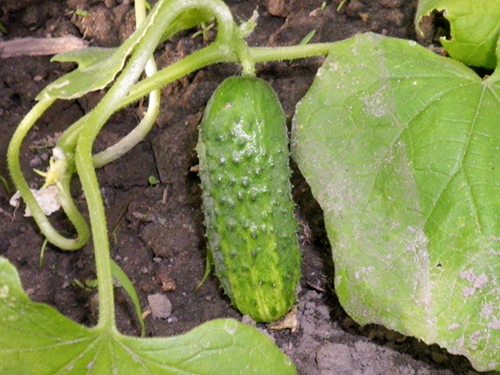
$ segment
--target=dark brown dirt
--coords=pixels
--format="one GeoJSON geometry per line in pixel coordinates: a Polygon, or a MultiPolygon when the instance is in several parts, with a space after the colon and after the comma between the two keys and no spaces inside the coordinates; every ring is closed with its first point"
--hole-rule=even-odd
{"type": "MultiPolygon", "coordinates": [[[[163,320],[146,319],[148,336],[171,335],[184,332],[207,320],[219,317],[241,318],[220,290],[216,279],[212,275],[199,293],[192,292],[203,276],[206,254],[199,179],[189,168],[198,163],[194,149],[197,139],[197,128],[207,100],[223,79],[238,72],[237,66],[213,66],[183,79],[163,90],[163,111],[154,129],[146,140],[121,159],[98,172],[106,204],[114,257],[135,283],[144,309],[148,308],[147,296],[162,292],[162,282],[176,287],[166,293],[173,306],[171,318],[163,320]],[[160,184],[153,187],[147,182],[150,175],[159,178],[160,184]]],[[[373,342],[386,349],[408,354],[416,360],[414,374],[474,374],[473,370],[464,358],[447,355],[444,350],[424,345],[413,339],[406,339],[378,327],[359,327],[347,317],[339,305],[331,288],[333,269],[321,213],[302,177],[294,166],[293,184],[298,216],[303,228],[300,235],[304,258],[301,303],[305,310],[320,305],[324,315],[316,317],[315,328],[340,333],[336,336],[344,346],[373,342]]],[[[360,32],[373,31],[393,36],[414,39],[413,20],[417,0],[364,0],[351,2],[340,12],[335,11],[338,2],[327,1],[326,10],[320,11],[323,0],[247,0],[228,0],[236,20],[247,20],[257,6],[260,14],[259,26],[249,40],[251,45],[296,45],[312,30],[317,30],[313,42],[341,40],[360,32]]],[[[48,247],[43,268],[39,269],[39,253],[43,241],[33,221],[8,205],[11,190],[0,184],[0,254],[12,260],[19,269],[25,288],[34,300],[50,304],[74,320],[90,325],[96,323],[95,292],[79,288],[75,282],[95,278],[92,249],[89,245],[79,252],[69,253],[48,247]]],[[[134,30],[133,3],[123,0],[68,0],[64,2],[47,0],[0,0],[0,22],[9,30],[4,39],[27,36],[59,36],[70,34],[86,38],[95,46],[116,46],[128,37],[134,30]],[[83,18],[75,14],[75,10],[86,10],[89,15],[83,18]]],[[[3,130],[0,134],[0,160],[6,160],[6,148],[16,126],[33,105],[36,94],[50,82],[74,67],[69,64],[51,64],[48,57],[25,57],[0,60],[0,116],[3,130]]],[[[42,180],[30,171],[32,167],[46,168],[49,152],[50,139],[92,108],[103,95],[99,92],[74,102],[60,102],[51,109],[28,137],[22,154],[24,167],[34,185],[39,187],[42,180]]],[[[322,60],[318,58],[290,63],[275,63],[259,66],[257,74],[271,83],[278,94],[288,117],[292,116],[296,104],[307,91],[322,60]]],[[[278,342],[292,357],[303,375],[344,373],[329,367],[324,355],[333,347],[321,348],[322,357],[316,357],[314,344],[309,350],[302,344],[311,338],[311,329],[292,334],[286,332],[273,334],[278,342]],[[293,347],[303,351],[295,353],[293,347]]],[[[187,55],[203,45],[203,40],[187,31],[159,48],[156,59],[163,66],[187,55]]],[[[102,148],[115,142],[133,128],[140,118],[137,106],[114,116],[101,135],[97,147],[102,148]]],[[[138,334],[138,326],[132,307],[123,291],[117,290],[117,311],[119,327],[124,333],[138,334]]],[[[60,213],[52,218],[61,230],[71,233],[71,228],[60,213]]],[[[302,314],[300,322],[311,325],[312,314],[302,314]]],[[[313,332],[317,343],[330,337],[313,332]]],[[[0,165],[0,175],[9,178],[3,161],[0,165]]],[[[75,197],[82,197],[76,185],[75,197]]],[[[80,205],[84,210],[84,200],[79,198],[80,205]]]]}

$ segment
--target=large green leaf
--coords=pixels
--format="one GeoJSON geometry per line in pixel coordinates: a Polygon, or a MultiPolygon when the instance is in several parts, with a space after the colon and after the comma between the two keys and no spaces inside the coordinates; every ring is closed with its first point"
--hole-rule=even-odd
{"type": "Polygon", "coordinates": [[[265,335],[250,327],[229,319],[211,321],[182,336],[167,338],[144,339],[124,336],[116,332],[111,333],[87,328],[74,323],[47,305],[32,302],[23,291],[17,271],[6,259],[0,257],[0,374],[45,375],[87,374],[100,375],[184,375],[273,374],[292,375],[297,373],[290,361],[265,335]]]}
{"type": "Polygon", "coordinates": [[[444,17],[450,22],[451,30],[451,39],[442,38],[441,41],[448,53],[455,59],[469,65],[488,68],[496,68],[496,63],[495,50],[500,32],[500,1],[494,0],[420,0],[416,17],[416,24],[417,30],[420,34],[424,34],[423,30],[420,26],[423,18],[427,16],[431,16],[434,11],[443,12],[444,17]]]}
{"type": "Polygon", "coordinates": [[[324,211],[327,230],[334,256],[336,272],[336,290],[341,302],[351,316],[362,324],[375,322],[431,343],[438,343],[451,352],[466,355],[478,370],[500,369],[500,85],[497,74],[483,80],[463,64],[436,55],[413,42],[366,34],[335,44],[308,93],[298,106],[292,130],[293,156],[324,211]]]}

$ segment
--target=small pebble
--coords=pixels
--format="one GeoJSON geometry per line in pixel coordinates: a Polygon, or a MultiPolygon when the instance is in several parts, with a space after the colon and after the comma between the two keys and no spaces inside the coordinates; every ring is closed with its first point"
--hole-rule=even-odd
{"type": "Polygon", "coordinates": [[[386,340],[389,341],[393,342],[397,342],[399,343],[404,341],[405,339],[405,337],[398,332],[391,330],[389,330],[384,333],[384,335],[386,340]]]}
{"type": "Polygon", "coordinates": [[[349,317],[347,317],[342,321],[341,325],[344,330],[348,330],[349,329],[353,326],[355,325],[355,323],[353,319],[349,317]]]}
{"type": "Polygon", "coordinates": [[[354,12],[352,13],[358,12],[362,10],[364,6],[361,2],[356,1],[352,1],[348,4],[347,8],[349,12],[354,12]]]}
{"type": "Polygon", "coordinates": [[[175,291],[177,287],[175,281],[166,274],[161,272],[158,276],[158,280],[161,286],[161,291],[165,293],[175,291]]]}
{"type": "Polygon", "coordinates": [[[249,326],[254,327],[256,326],[256,322],[249,316],[248,315],[244,315],[242,318],[241,322],[249,326]]]}
{"type": "Polygon", "coordinates": [[[29,164],[31,168],[36,168],[42,165],[42,161],[40,157],[39,156],[35,156],[32,160],[30,160],[29,164]]]}
{"type": "Polygon", "coordinates": [[[431,357],[433,361],[439,364],[445,363],[448,359],[448,355],[437,352],[433,352],[435,351],[431,352],[431,357]]]}
{"type": "Polygon", "coordinates": [[[150,308],[152,313],[153,319],[166,319],[170,317],[172,310],[172,306],[170,301],[167,296],[159,293],[148,295],[148,300],[150,308]]]}

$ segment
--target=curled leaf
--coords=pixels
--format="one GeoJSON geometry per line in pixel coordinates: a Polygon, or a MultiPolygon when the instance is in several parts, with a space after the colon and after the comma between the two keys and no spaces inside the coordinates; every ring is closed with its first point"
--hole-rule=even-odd
{"type": "MultiPolygon", "coordinates": [[[[159,7],[155,7],[149,16],[129,39],[118,48],[88,48],[83,50],[73,51],[55,56],[51,61],[62,62],[75,62],[79,64],[77,69],[61,77],[49,85],[38,95],[37,100],[46,98],[73,99],[81,97],[87,93],[105,88],[123,68],[126,60],[150,27],[154,27],[154,22],[159,7]]],[[[182,14],[165,30],[161,41],[167,40],[179,32],[193,27],[201,23],[211,20],[214,16],[203,10],[192,9],[182,14]]]]}
{"type": "Polygon", "coordinates": [[[93,48],[85,50],[71,52],[54,57],[54,61],[73,61],[79,63],[79,68],[61,77],[49,85],[37,96],[37,100],[54,98],[65,99],[73,99],[81,97],[87,93],[105,88],[116,76],[122,69],[128,56],[129,56],[150,27],[152,27],[158,13],[159,7],[155,7],[147,18],[134,33],[134,34],[123,43],[122,46],[116,49],[105,49],[93,48]]]}
{"type": "Polygon", "coordinates": [[[441,42],[451,57],[468,65],[493,69],[496,65],[495,51],[500,34],[500,2],[488,0],[420,0],[415,21],[417,32],[425,37],[426,31],[422,26],[423,19],[435,16],[435,12],[441,13],[450,25],[450,38],[441,37],[441,42]]]}

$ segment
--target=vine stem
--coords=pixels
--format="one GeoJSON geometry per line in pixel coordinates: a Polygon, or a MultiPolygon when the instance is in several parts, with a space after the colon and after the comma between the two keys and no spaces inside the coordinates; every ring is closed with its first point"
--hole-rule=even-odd
{"type": "Polygon", "coordinates": [[[256,74],[255,69],[255,63],[253,60],[248,47],[244,39],[240,38],[241,37],[236,37],[234,41],[234,49],[237,55],[242,67],[242,72],[244,76],[255,77],[256,74]]]}
{"type": "Polygon", "coordinates": [[[223,49],[229,43],[233,33],[233,21],[231,13],[225,4],[219,0],[187,0],[181,1],[172,0],[157,4],[158,9],[154,9],[149,16],[157,17],[154,26],[150,27],[135,49],[126,66],[118,78],[101,101],[90,114],[78,137],[75,156],[76,167],[86,196],[89,209],[94,246],[99,292],[99,322],[95,329],[117,332],[114,313],[114,295],[111,269],[110,250],[103,199],[101,195],[92,157],[92,148],[97,135],[106,122],[120,105],[139,77],[160,40],[165,29],[180,13],[193,8],[204,9],[214,14],[219,24],[219,33],[213,46],[223,49]]]}
{"type": "MultiPolygon", "coordinates": [[[[212,64],[225,63],[235,63],[239,61],[237,55],[232,51],[229,53],[220,53],[220,49],[214,48],[212,45],[204,49],[196,52],[177,63],[170,66],[160,71],[156,74],[143,80],[135,85],[129,94],[116,110],[122,109],[137,101],[155,89],[162,87],[197,70],[212,64]]],[[[248,50],[251,58],[254,63],[263,63],[287,60],[293,60],[328,55],[334,43],[314,43],[314,44],[280,47],[249,47],[248,50]]]]}
{"type": "MultiPolygon", "coordinates": [[[[43,235],[52,243],[62,249],[71,251],[79,249],[88,241],[90,234],[85,220],[76,207],[72,199],[70,191],[70,175],[63,176],[59,185],[61,206],[74,226],[77,233],[77,238],[67,238],[59,234],[52,225],[35,198],[25,178],[24,178],[20,164],[20,152],[23,141],[30,130],[47,109],[54,103],[55,99],[44,99],[37,103],[21,122],[17,128],[8,147],[7,160],[12,180],[22,196],[24,201],[29,208],[35,220],[43,235]]],[[[60,162],[65,163],[62,159],[60,162]]]]}
{"type": "MultiPolygon", "coordinates": [[[[126,107],[139,100],[150,93],[207,66],[222,63],[238,63],[238,55],[231,50],[229,46],[217,45],[212,44],[163,69],[157,73],[143,80],[135,85],[127,96],[114,111],[118,111],[126,107]]],[[[254,63],[263,63],[287,60],[291,60],[322,56],[327,56],[334,43],[317,43],[315,44],[303,45],[284,47],[249,47],[248,49],[251,59],[254,63]]],[[[67,153],[74,149],[77,141],[79,132],[88,119],[89,114],[81,118],[65,131],[58,144],[67,153]]],[[[95,159],[96,167],[102,165],[103,160],[95,159]]]]}
{"type": "MultiPolygon", "coordinates": [[[[94,166],[99,168],[119,158],[132,149],[136,145],[144,139],[153,127],[160,112],[160,104],[161,94],[159,89],[155,89],[149,95],[149,99],[148,108],[140,123],[129,133],[118,142],[105,150],[93,156],[94,166]]],[[[146,9],[145,0],[135,0],[136,29],[146,18],[146,9]]],[[[145,69],[146,76],[149,77],[157,73],[157,67],[153,55],[146,64],[145,69]]]]}

